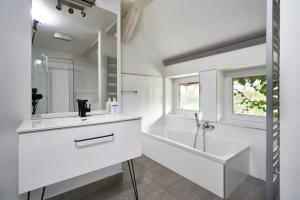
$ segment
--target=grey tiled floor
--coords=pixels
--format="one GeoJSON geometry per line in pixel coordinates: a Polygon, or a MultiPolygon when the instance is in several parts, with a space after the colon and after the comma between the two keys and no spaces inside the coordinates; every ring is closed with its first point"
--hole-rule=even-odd
{"type": "MultiPolygon", "coordinates": [[[[220,200],[220,198],[210,192],[199,186],[180,176],[168,169],[148,158],[144,156],[134,160],[138,188],[140,200],[220,200]]],[[[100,188],[100,189],[94,188],[98,186],[92,184],[89,186],[77,189],[51,199],[52,200],[134,200],[128,168],[126,163],[124,163],[123,168],[124,172],[123,177],[113,181],[105,181],[110,183],[106,186],[104,182],[100,188]]],[[[233,200],[264,200],[264,182],[251,177],[248,177],[228,199],[233,200]]]]}

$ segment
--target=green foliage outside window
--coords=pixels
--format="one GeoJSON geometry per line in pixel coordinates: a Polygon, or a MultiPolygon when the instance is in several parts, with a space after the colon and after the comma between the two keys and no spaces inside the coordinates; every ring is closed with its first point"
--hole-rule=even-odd
{"type": "Polygon", "coordinates": [[[266,76],[264,75],[257,75],[259,76],[254,76],[234,78],[233,81],[233,111],[235,114],[239,114],[259,116],[266,116],[266,99],[267,101],[266,95],[267,91],[266,84],[266,76]]]}

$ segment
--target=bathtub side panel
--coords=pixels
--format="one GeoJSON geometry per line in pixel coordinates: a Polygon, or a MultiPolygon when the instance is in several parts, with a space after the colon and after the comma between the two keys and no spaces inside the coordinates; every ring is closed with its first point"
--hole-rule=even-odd
{"type": "Polygon", "coordinates": [[[163,154],[165,154],[165,158],[167,158],[161,163],[165,166],[166,166],[171,169],[171,170],[197,184],[198,182],[197,164],[199,156],[185,150],[169,144],[164,144],[163,154]]]}
{"type": "Polygon", "coordinates": [[[224,165],[212,160],[210,160],[204,157],[198,156],[198,174],[198,184],[208,190],[212,192],[222,198],[224,198],[225,194],[224,183],[225,185],[224,176],[224,165]]]}
{"type": "Polygon", "coordinates": [[[182,176],[197,184],[201,186],[222,198],[224,198],[225,193],[224,188],[224,165],[215,161],[206,158],[171,144],[168,144],[153,137],[143,133],[142,140],[142,148],[143,154],[158,162],[168,168],[182,176]]]}
{"type": "Polygon", "coordinates": [[[247,150],[237,155],[235,159],[230,161],[225,167],[225,197],[229,197],[231,193],[235,191],[242,182],[248,177],[249,173],[249,150],[247,150]]]}
{"type": "Polygon", "coordinates": [[[142,154],[144,154],[146,156],[159,163],[163,163],[164,161],[165,154],[161,153],[163,152],[163,143],[157,140],[152,137],[145,134],[143,134],[141,135],[142,143],[142,154]]]}

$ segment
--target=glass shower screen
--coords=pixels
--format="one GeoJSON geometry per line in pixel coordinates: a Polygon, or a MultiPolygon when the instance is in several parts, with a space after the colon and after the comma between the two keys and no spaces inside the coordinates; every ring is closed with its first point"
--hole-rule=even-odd
{"type": "Polygon", "coordinates": [[[36,94],[41,95],[42,98],[35,100],[33,95],[32,108],[33,114],[57,113],[66,112],[75,112],[74,95],[74,63],[72,59],[63,58],[55,57],[49,57],[42,53],[40,58],[33,58],[32,75],[32,89],[36,91],[36,94]]]}

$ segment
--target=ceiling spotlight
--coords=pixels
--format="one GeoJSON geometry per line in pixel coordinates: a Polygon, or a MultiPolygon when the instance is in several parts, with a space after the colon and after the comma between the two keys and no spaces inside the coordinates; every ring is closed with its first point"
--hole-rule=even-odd
{"type": "Polygon", "coordinates": [[[87,14],[83,11],[81,11],[82,18],[83,17],[87,16],[85,15],[87,14]]]}
{"type": "Polygon", "coordinates": [[[68,10],[69,13],[72,14],[74,13],[74,9],[70,7],[68,10]]]}
{"type": "Polygon", "coordinates": [[[40,59],[35,59],[34,64],[36,68],[37,66],[42,64],[42,60],[40,59]]]}
{"type": "Polygon", "coordinates": [[[60,3],[56,5],[56,9],[58,10],[62,10],[62,5],[60,3]]]}
{"type": "Polygon", "coordinates": [[[57,2],[56,9],[61,11],[63,6],[66,6],[68,8],[68,12],[71,14],[73,14],[75,9],[81,12],[81,16],[84,17],[86,17],[85,6],[92,7],[94,4],[95,0],[57,0],[57,2]]]}

